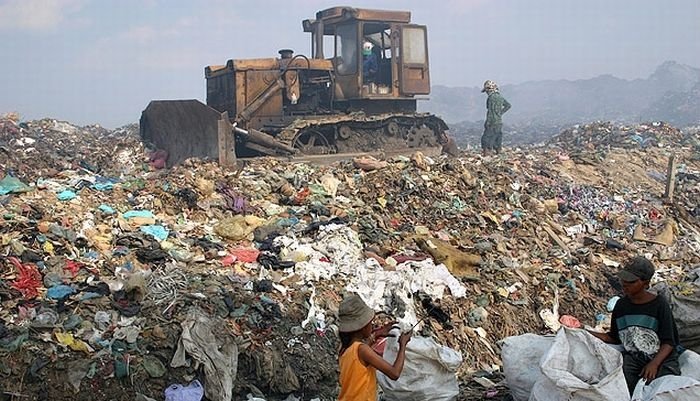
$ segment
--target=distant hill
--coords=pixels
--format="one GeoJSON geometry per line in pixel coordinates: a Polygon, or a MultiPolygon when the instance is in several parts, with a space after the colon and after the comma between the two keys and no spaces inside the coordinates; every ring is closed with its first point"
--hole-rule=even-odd
{"type": "MultiPolygon", "coordinates": [[[[505,119],[505,124],[514,127],[546,126],[551,127],[598,120],[628,122],[663,120],[680,127],[700,124],[700,69],[670,61],[662,63],[647,79],[624,80],[610,75],[602,75],[591,79],[579,80],[557,80],[535,81],[501,87],[501,91],[513,106],[505,119]]],[[[480,91],[481,87],[457,87],[433,86],[429,101],[418,102],[422,111],[429,111],[442,117],[452,126],[469,126],[484,119],[486,98],[480,91]]]]}
{"type": "Polygon", "coordinates": [[[672,122],[679,126],[698,125],[700,121],[700,81],[687,91],[668,92],[642,112],[645,115],[652,115],[659,117],[656,119],[672,122]]]}

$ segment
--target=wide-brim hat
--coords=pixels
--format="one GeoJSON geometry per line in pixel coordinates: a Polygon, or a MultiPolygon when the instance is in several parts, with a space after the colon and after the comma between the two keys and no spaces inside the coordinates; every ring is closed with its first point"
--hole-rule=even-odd
{"type": "Polygon", "coordinates": [[[338,314],[338,327],[340,332],[354,332],[361,329],[371,322],[375,315],[375,312],[356,294],[352,294],[345,297],[340,304],[338,314]]]}

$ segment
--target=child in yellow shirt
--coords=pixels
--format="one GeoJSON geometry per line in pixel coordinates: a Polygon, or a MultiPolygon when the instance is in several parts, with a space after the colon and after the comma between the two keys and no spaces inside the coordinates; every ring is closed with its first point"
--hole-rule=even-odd
{"type": "Polygon", "coordinates": [[[380,371],[392,380],[397,380],[402,372],[405,359],[406,344],[410,341],[411,333],[403,333],[399,338],[399,350],[395,361],[392,366],[371,348],[375,336],[386,336],[392,325],[383,326],[374,332],[372,322],[375,316],[374,311],[366,305],[358,295],[353,294],[342,299],[339,309],[339,328],[341,343],[339,362],[340,366],[340,392],[338,401],[377,401],[377,387],[376,370],[380,371]]]}

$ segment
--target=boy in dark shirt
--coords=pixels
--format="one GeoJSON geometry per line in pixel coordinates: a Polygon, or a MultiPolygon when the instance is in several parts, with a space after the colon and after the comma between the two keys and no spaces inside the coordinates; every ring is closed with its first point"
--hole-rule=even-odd
{"type": "Polygon", "coordinates": [[[623,344],[623,372],[631,395],[640,377],[648,383],[658,377],[668,375],[680,375],[677,350],[678,342],[677,332],[669,304],[664,298],[648,291],[650,281],[654,273],[654,265],[645,257],[634,257],[627,262],[622,270],[618,272],[625,296],[616,303],[612,313],[610,333],[590,333],[608,343],[623,344]]]}

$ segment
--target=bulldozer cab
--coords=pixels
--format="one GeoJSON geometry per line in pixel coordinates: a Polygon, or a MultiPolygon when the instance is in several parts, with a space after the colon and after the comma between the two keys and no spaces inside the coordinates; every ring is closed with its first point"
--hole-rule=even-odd
{"type": "Polygon", "coordinates": [[[363,99],[389,99],[412,98],[416,95],[429,94],[430,86],[426,26],[410,24],[410,12],[360,9],[345,7],[334,7],[317,13],[315,20],[307,20],[303,22],[304,30],[312,34],[312,58],[326,58],[327,53],[334,66],[335,74],[335,99],[340,101],[363,99]],[[332,38],[330,46],[327,38],[332,38]]]}

